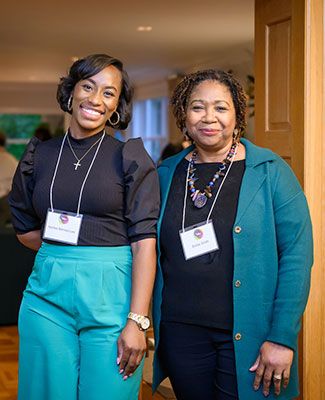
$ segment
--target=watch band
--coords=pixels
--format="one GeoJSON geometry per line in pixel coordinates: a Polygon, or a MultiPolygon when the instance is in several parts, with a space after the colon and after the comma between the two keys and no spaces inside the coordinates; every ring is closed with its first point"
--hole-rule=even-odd
{"type": "Polygon", "coordinates": [[[148,329],[150,325],[150,320],[148,316],[146,316],[131,312],[129,312],[127,318],[132,320],[137,323],[138,326],[140,330],[144,331],[148,329]]]}

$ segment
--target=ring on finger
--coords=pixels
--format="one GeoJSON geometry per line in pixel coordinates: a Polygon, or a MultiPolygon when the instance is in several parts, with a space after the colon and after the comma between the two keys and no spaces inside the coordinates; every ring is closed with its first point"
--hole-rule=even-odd
{"type": "Polygon", "coordinates": [[[278,374],[274,374],[273,377],[274,380],[281,381],[282,377],[282,375],[278,374]]]}

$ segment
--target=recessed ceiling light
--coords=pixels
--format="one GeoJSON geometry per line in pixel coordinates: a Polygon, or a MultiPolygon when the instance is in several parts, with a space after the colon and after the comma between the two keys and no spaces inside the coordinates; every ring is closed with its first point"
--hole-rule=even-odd
{"type": "Polygon", "coordinates": [[[152,31],[152,26],[138,26],[137,29],[137,31],[142,32],[148,32],[152,31]]]}

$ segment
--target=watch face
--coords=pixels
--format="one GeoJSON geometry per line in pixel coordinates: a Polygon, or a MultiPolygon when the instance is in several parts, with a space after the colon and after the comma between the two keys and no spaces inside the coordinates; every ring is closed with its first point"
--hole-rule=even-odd
{"type": "Polygon", "coordinates": [[[150,321],[149,318],[144,317],[141,322],[140,325],[141,323],[141,327],[143,330],[147,330],[148,329],[150,325],[150,321]]]}

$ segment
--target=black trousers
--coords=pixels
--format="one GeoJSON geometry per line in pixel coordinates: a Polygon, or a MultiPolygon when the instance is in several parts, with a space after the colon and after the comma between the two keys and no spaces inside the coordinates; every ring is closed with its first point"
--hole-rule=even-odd
{"type": "Polygon", "coordinates": [[[238,399],[235,360],[232,332],[194,325],[181,323],[167,322],[162,322],[161,325],[159,349],[159,355],[168,374],[176,396],[178,400],[233,400],[238,399]]]}

